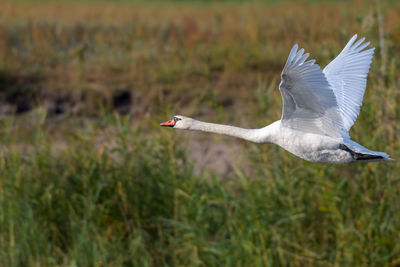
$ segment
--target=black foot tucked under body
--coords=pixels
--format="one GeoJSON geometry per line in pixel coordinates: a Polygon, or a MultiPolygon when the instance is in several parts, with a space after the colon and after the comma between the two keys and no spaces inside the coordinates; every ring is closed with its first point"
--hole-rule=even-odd
{"type": "Polygon", "coordinates": [[[368,154],[364,154],[355,152],[350,149],[345,145],[340,143],[339,148],[347,152],[349,152],[354,160],[367,160],[380,159],[384,158],[381,156],[368,154]]]}

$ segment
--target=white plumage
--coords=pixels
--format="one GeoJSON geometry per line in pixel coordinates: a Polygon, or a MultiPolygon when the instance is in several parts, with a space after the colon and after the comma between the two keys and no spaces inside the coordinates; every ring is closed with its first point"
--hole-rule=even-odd
{"type": "Polygon", "coordinates": [[[298,44],[294,45],[289,54],[288,58],[281,75],[281,82],[279,87],[283,100],[282,119],[260,129],[246,129],[238,127],[203,122],[183,116],[175,116],[169,121],[160,125],[183,129],[209,132],[228,135],[259,143],[273,143],[306,160],[315,162],[346,163],[357,161],[375,161],[390,160],[390,156],[383,152],[371,151],[351,140],[349,136],[349,130],[354,123],[359,113],[366,86],[366,80],[375,48],[364,50],[370,42],[363,43],[365,38],[356,41],[358,35],[354,35],[339,55],[323,70],[312,60],[306,61],[309,55],[304,53],[304,49],[298,50],[298,44]]]}
{"type": "Polygon", "coordinates": [[[340,54],[330,63],[325,67],[323,71],[336,97],[338,105],[346,131],[348,131],[354,123],[360,111],[364,94],[366,88],[367,78],[375,48],[371,48],[363,51],[369,44],[369,42],[362,44],[365,38],[363,38],[354,43],[357,38],[357,33],[350,40],[340,54]]]}
{"type": "Polygon", "coordinates": [[[297,51],[298,47],[296,43],[290,53],[281,75],[282,80],[279,87],[283,98],[283,109],[281,121],[283,126],[301,131],[335,137],[340,137],[344,132],[344,125],[337,103],[335,95],[330,86],[327,79],[319,66],[315,64],[315,60],[304,61],[308,58],[309,54],[303,55],[304,49],[297,51]]]}

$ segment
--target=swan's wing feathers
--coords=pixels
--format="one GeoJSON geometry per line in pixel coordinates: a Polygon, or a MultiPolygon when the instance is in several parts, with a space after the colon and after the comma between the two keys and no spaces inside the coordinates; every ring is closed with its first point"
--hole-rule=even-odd
{"type": "Polygon", "coordinates": [[[354,35],[341,52],[332,62],[327,65],[323,71],[335,94],[343,121],[345,130],[348,131],[355,122],[360,111],[365,90],[366,87],[367,77],[374,52],[374,48],[363,50],[365,48],[369,45],[369,41],[364,43],[365,38],[362,38],[356,42],[357,35],[354,35]]]}
{"type": "Polygon", "coordinates": [[[341,137],[343,133],[343,123],[338,108],[335,96],[324,74],[318,65],[314,64],[315,60],[306,61],[309,55],[304,53],[304,49],[298,50],[297,43],[292,49],[290,53],[281,75],[282,80],[279,87],[283,98],[283,108],[282,121],[283,125],[301,131],[337,137],[341,137]]]}

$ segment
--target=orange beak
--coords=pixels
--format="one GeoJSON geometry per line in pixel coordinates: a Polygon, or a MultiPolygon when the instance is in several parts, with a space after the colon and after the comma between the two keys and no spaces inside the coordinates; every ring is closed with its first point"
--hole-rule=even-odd
{"type": "Polygon", "coordinates": [[[160,127],[161,126],[173,127],[175,125],[175,121],[172,119],[166,122],[160,123],[160,127]]]}

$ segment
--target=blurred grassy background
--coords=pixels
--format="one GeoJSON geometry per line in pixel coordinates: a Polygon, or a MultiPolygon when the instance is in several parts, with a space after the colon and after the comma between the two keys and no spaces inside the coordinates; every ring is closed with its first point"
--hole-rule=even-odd
{"type": "Polygon", "coordinates": [[[400,102],[398,69],[400,65],[400,5],[395,1],[304,1],[300,2],[258,1],[195,2],[91,1],[2,1],[0,17],[0,266],[306,266],[396,266],[400,264],[400,168],[398,162],[333,165],[308,163],[273,145],[257,145],[226,137],[160,128],[157,124],[178,113],[204,120],[247,127],[261,127],[281,118],[281,98],[278,88],[280,72],[292,45],[297,42],[323,67],[337,55],[354,32],[366,37],[376,49],[361,113],[351,132],[353,139],[371,149],[389,153],[394,159],[399,158],[400,141],[400,102]]]}

